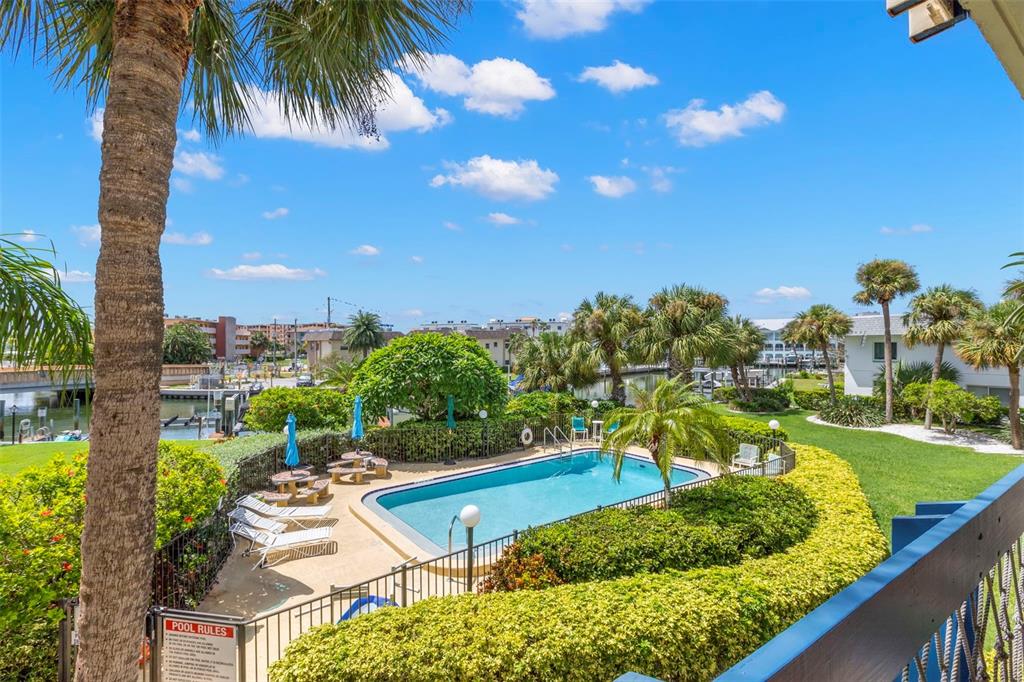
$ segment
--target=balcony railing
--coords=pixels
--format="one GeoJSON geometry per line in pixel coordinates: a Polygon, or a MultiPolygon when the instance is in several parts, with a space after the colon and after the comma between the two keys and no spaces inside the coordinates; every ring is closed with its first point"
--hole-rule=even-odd
{"type": "Polygon", "coordinates": [[[918,520],[938,522],[883,563],[787,629],[717,679],[728,682],[756,680],[861,680],[944,681],[1020,680],[1024,663],[1024,615],[1020,606],[1024,593],[1021,540],[1024,533],[1024,465],[942,519],[918,516],[918,520]]]}

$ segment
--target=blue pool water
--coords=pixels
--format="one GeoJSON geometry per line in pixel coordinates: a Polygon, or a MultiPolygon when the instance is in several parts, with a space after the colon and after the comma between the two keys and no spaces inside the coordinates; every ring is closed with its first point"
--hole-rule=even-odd
{"type": "MultiPolygon", "coordinates": [[[[650,460],[629,456],[625,459],[619,482],[613,478],[613,458],[593,451],[492,468],[475,473],[405,486],[392,492],[371,493],[366,499],[367,504],[423,548],[431,551],[446,550],[450,520],[467,504],[475,504],[481,509],[481,520],[474,533],[474,542],[479,543],[575,514],[661,490],[663,486],[659,470],[650,460]]],[[[672,484],[677,485],[706,475],[697,470],[678,467],[673,470],[672,484]]],[[[453,548],[465,547],[465,529],[457,522],[453,537],[453,548]]]]}

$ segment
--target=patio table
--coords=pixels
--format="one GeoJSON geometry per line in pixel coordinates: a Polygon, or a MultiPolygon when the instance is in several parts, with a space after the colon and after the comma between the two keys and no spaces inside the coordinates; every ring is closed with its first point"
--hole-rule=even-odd
{"type": "Polygon", "coordinates": [[[357,466],[365,460],[373,458],[373,454],[368,451],[361,451],[358,453],[351,451],[342,454],[339,460],[327,463],[328,468],[337,468],[345,466],[357,466]]]}
{"type": "Polygon", "coordinates": [[[271,477],[271,481],[277,488],[279,492],[289,492],[294,495],[298,493],[298,483],[315,480],[316,476],[307,470],[296,470],[292,471],[285,471],[279,472],[271,477]]]}

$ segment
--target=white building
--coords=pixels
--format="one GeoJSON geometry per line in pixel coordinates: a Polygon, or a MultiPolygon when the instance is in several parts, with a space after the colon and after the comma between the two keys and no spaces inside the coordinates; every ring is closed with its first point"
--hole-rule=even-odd
{"type": "MultiPolygon", "coordinates": [[[[823,359],[820,352],[802,344],[789,344],[783,338],[783,329],[793,318],[776,318],[751,320],[764,335],[764,344],[758,359],[757,364],[764,366],[776,366],[805,367],[809,368],[814,365],[823,366],[823,359]]],[[[829,351],[831,359],[839,359],[839,345],[837,341],[832,341],[829,351]]]]}
{"type": "MultiPolygon", "coordinates": [[[[845,342],[844,390],[847,395],[871,395],[875,377],[884,370],[884,329],[882,315],[853,316],[853,328],[845,342]]],[[[947,347],[942,358],[960,372],[959,384],[976,395],[982,396],[993,395],[998,397],[1005,406],[1009,400],[1009,378],[1005,368],[979,370],[969,365],[959,358],[952,347],[947,347]]],[[[894,363],[934,363],[935,346],[918,345],[910,349],[902,342],[905,329],[901,314],[892,314],[891,325],[894,363]]]]}

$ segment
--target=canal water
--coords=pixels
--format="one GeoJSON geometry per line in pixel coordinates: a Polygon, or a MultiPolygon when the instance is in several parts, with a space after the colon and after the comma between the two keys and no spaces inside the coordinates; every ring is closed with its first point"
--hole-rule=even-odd
{"type": "MultiPolygon", "coordinates": [[[[0,393],[0,401],[6,401],[3,418],[5,441],[10,442],[12,430],[12,407],[16,408],[13,425],[15,434],[22,419],[30,419],[33,433],[42,426],[49,427],[54,435],[74,427],[74,406],[69,402],[62,404],[58,391],[44,390],[0,393]],[[41,410],[45,410],[45,416],[40,416],[41,410]]],[[[161,439],[195,439],[200,437],[198,424],[186,427],[181,424],[194,415],[206,416],[208,412],[208,400],[188,400],[163,398],[160,404],[160,416],[162,424],[174,417],[179,417],[173,424],[161,428],[161,439]]],[[[82,431],[87,432],[92,406],[83,399],[81,403],[79,424],[82,431]]],[[[208,437],[215,430],[212,425],[203,429],[202,437],[208,437]]],[[[212,395],[209,402],[209,411],[217,410],[212,395]]]]}

